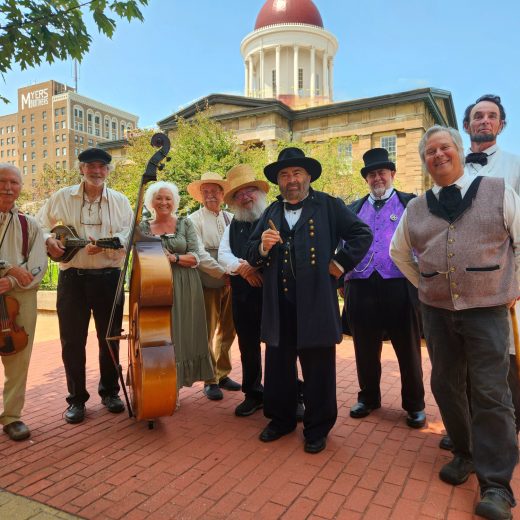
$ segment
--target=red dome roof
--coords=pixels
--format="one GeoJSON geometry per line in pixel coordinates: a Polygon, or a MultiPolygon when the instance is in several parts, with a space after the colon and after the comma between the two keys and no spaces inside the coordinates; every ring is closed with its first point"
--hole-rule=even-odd
{"type": "Polygon", "coordinates": [[[300,23],[323,27],[323,22],[319,12],[312,0],[267,0],[258,14],[255,25],[255,30],[266,26],[287,23],[300,23]]]}

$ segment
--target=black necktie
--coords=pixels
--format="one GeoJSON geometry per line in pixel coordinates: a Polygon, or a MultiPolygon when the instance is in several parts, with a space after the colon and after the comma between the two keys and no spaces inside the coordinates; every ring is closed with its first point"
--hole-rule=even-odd
{"type": "Polygon", "coordinates": [[[486,153],[482,152],[478,152],[476,153],[470,153],[466,156],[465,160],[466,164],[469,163],[477,163],[483,166],[487,164],[488,162],[488,156],[486,153]]]}
{"type": "Polygon", "coordinates": [[[462,200],[461,192],[456,184],[441,188],[439,195],[439,201],[440,203],[446,211],[450,219],[452,219],[462,200]]]}
{"type": "Polygon", "coordinates": [[[286,210],[291,211],[295,211],[303,207],[304,203],[304,200],[303,200],[293,204],[292,204],[286,201],[284,202],[284,206],[286,210]]]}
{"type": "Polygon", "coordinates": [[[377,199],[376,201],[375,199],[373,205],[376,210],[376,211],[382,208],[386,202],[387,200],[388,199],[380,200],[382,199],[377,199]]]}

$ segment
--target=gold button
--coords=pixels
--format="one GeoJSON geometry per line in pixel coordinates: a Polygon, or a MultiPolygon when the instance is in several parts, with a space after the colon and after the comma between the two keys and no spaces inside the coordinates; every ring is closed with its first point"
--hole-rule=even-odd
{"type": "Polygon", "coordinates": [[[455,226],[454,225],[450,225],[449,228],[451,230],[455,229],[455,226]]]}
{"type": "Polygon", "coordinates": [[[288,260],[286,259],[284,259],[284,263],[288,263],[288,260]]]}
{"type": "Polygon", "coordinates": [[[308,223],[309,221],[309,224],[313,224],[314,223],[313,219],[309,219],[308,223]]]}
{"type": "Polygon", "coordinates": [[[453,288],[457,287],[457,283],[453,282],[452,281],[451,285],[453,288]]]}
{"type": "Polygon", "coordinates": [[[459,298],[459,294],[454,294],[453,297],[454,299],[458,299],[459,298]]]}
{"type": "Polygon", "coordinates": [[[450,270],[450,272],[455,272],[456,271],[456,267],[451,267],[450,270]]]}
{"type": "Polygon", "coordinates": [[[288,288],[284,288],[284,292],[288,292],[288,288]]]}
{"type": "Polygon", "coordinates": [[[456,255],[453,253],[448,253],[448,257],[451,258],[456,255]]]}
{"type": "Polygon", "coordinates": [[[316,263],[315,259],[314,261],[313,259],[311,262],[312,265],[315,265],[316,263]]]}
{"type": "Polygon", "coordinates": [[[266,266],[270,266],[270,263],[268,262],[267,261],[266,266]]]}
{"type": "Polygon", "coordinates": [[[314,252],[315,250],[314,246],[313,248],[312,246],[310,249],[311,252],[314,252]]]}
{"type": "Polygon", "coordinates": [[[289,254],[288,251],[285,251],[285,255],[288,255],[289,254]]]}
{"type": "Polygon", "coordinates": [[[284,278],[283,281],[283,283],[286,283],[287,281],[288,280],[284,278]]]}
{"type": "Polygon", "coordinates": [[[449,240],[448,238],[448,243],[454,243],[455,239],[451,238],[449,240]]]}
{"type": "Polygon", "coordinates": [[[315,226],[311,225],[308,227],[312,230],[315,228],[313,227],[315,226]]]}
{"type": "Polygon", "coordinates": [[[312,231],[309,233],[312,238],[314,236],[314,232],[312,231]]]}
{"type": "Polygon", "coordinates": [[[312,253],[311,258],[315,258],[316,256],[317,255],[313,254],[312,253]]]}

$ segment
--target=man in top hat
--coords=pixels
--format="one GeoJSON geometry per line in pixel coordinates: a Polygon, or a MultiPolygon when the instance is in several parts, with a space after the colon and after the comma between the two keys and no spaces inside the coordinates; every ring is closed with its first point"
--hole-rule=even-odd
{"type": "Polygon", "coordinates": [[[0,351],[4,371],[3,408],[0,419],[4,431],[12,441],[20,441],[28,438],[31,433],[29,427],[20,419],[25,401],[25,391],[37,317],[37,288],[47,269],[47,260],[43,235],[34,218],[24,214],[17,208],[16,201],[21,193],[23,182],[19,169],[15,166],[7,163],[0,163],[0,261],[0,294],[4,297],[14,298],[19,306],[16,324],[24,329],[28,336],[27,343],[23,349],[18,349],[24,342],[8,341],[7,331],[3,331],[3,344],[0,351]]]}
{"type": "Polygon", "coordinates": [[[203,288],[208,336],[208,344],[211,355],[215,376],[212,380],[204,381],[204,393],[209,400],[220,400],[224,397],[221,388],[232,391],[239,391],[241,386],[229,377],[232,367],[231,363],[230,350],[235,337],[235,330],[233,322],[231,292],[228,278],[217,260],[219,244],[226,228],[231,222],[232,214],[221,209],[224,198],[224,190],[227,186],[227,182],[217,173],[207,172],[201,175],[201,179],[190,183],[187,188],[190,195],[196,200],[202,204],[201,208],[193,213],[189,217],[194,224],[195,229],[203,248],[212,258],[207,260],[205,265],[213,270],[214,274],[210,275],[199,269],[203,288]],[[222,279],[215,278],[219,269],[222,273],[222,279]]]}
{"type": "MultiPolygon", "coordinates": [[[[120,388],[117,371],[106,340],[108,326],[124,256],[124,247],[128,242],[133,215],[129,202],[124,195],[107,187],[106,180],[111,170],[111,155],[102,149],[90,148],[80,153],[78,157],[82,180],[80,184],[62,188],[50,197],[38,214],[37,218],[43,230],[48,252],[54,258],[61,258],[66,253],[61,242],[55,238],[51,230],[58,224],[73,226],[80,238],[93,241],[104,238],[113,238],[113,246],[121,245],[121,249],[104,249],[93,243],[79,250],[70,261],[60,263],[60,270],[57,292],[57,309],[63,358],[69,395],[66,399],[69,405],[64,415],[65,421],[69,423],[79,423],[85,419],[85,403],[90,397],[86,387],[85,365],[86,361],[86,344],[91,313],[94,317],[98,341],[100,377],[98,391],[103,403],[111,413],[121,413],[125,407],[119,396],[120,388]]],[[[120,329],[122,321],[122,304],[114,319],[114,329],[120,329]]],[[[112,342],[112,351],[117,364],[119,349],[118,342],[112,342]]]]}
{"type": "Polygon", "coordinates": [[[476,514],[492,520],[511,518],[511,507],[515,505],[511,482],[512,474],[518,459],[518,446],[511,395],[507,382],[509,363],[509,308],[519,296],[520,268],[520,198],[503,179],[473,176],[464,171],[464,151],[460,134],[452,128],[434,126],[425,133],[419,145],[420,156],[434,183],[433,188],[409,202],[391,242],[390,255],[400,270],[418,288],[424,332],[432,366],[431,387],[448,433],[453,441],[453,459],[440,469],[439,478],[453,485],[463,484],[474,471],[480,483],[481,499],[476,508],[476,514]],[[466,392],[466,373],[471,383],[471,415],[466,392]]]}
{"type": "Polygon", "coordinates": [[[415,195],[393,189],[393,182],[396,172],[395,164],[389,160],[388,151],[383,148],[374,148],[362,155],[365,165],[360,171],[371,192],[348,207],[370,226],[374,239],[370,248],[361,262],[345,275],[345,303],[348,324],[353,338],[359,385],[358,402],[349,410],[352,418],[362,418],[381,406],[381,393],[380,389],[382,340],[387,336],[391,341],[400,366],[402,406],[407,412],[406,423],[413,428],[421,428],[425,425],[423,376],[421,362],[421,337],[417,307],[416,290],[394,264],[389,255],[390,240],[408,203],[415,195]]]}
{"type": "Polygon", "coordinates": [[[296,426],[297,381],[296,361],[299,357],[304,381],[303,396],[305,407],[304,422],[305,452],[317,453],[325,449],[327,436],[337,418],[335,363],[335,346],[342,338],[336,286],[338,278],[345,272],[352,270],[366,254],[372,240],[370,229],[348,209],[340,199],[312,189],[309,185],[321,175],[321,164],[316,160],[305,156],[300,149],[290,147],[281,151],[277,161],[265,167],[264,173],[269,181],[278,184],[281,195],[264,212],[252,236],[248,247],[247,260],[251,265],[263,268],[263,300],[261,338],[266,344],[264,391],[265,416],[272,419],[259,436],[263,442],[274,441],[294,430],[296,426]],[[336,252],[341,238],[345,242],[336,252]]]}
{"type": "Polygon", "coordinates": [[[218,252],[218,261],[231,276],[232,302],[233,317],[241,356],[242,370],[242,390],[246,399],[235,408],[235,416],[248,416],[263,407],[262,362],[260,338],[260,325],[262,309],[262,277],[257,267],[253,267],[245,260],[247,244],[250,236],[267,205],[266,196],[270,185],[264,180],[257,180],[253,170],[249,165],[241,164],[232,168],[227,175],[228,186],[224,196],[224,201],[234,213],[234,218],[224,232],[218,252]]]}

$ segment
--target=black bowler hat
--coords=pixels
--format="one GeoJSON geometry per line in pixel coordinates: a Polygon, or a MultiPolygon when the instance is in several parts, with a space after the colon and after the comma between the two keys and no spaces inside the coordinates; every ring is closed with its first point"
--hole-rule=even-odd
{"type": "Polygon", "coordinates": [[[110,154],[103,150],[98,148],[90,148],[85,150],[78,155],[78,160],[83,163],[89,163],[97,161],[101,162],[105,164],[109,164],[111,162],[112,158],[110,154]]]}
{"type": "Polygon", "coordinates": [[[277,184],[277,177],[279,172],[284,168],[294,166],[292,167],[298,166],[303,168],[311,175],[311,182],[315,181],[320,176],[322,169],[321,164],[316,160],[310,157],[306,157],[304,153],[301,149],[293,147],[289,147],[280,151],[277,161],[268,165],[264,169],[264,174],[270,182],[277,184]]]}
{"type": "Polygon", "coordinates": [[[396,170],[395,164],[391,161],[389,159],[388,151],[383,148],[375,148],[370,150],[369,150],[363,155],[363,159],[365,166],[361,170],[361,174],[365,179],[369,172],[374,170],[381,169],[385,168],[394,171],[396,170]]]}

